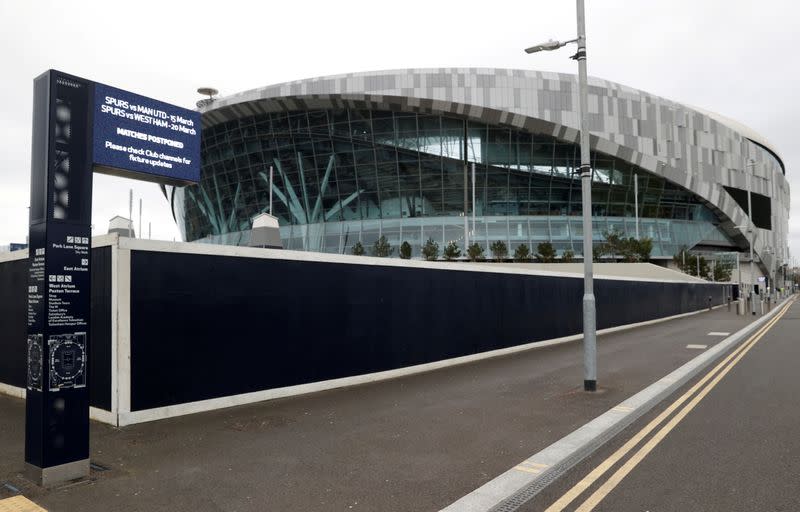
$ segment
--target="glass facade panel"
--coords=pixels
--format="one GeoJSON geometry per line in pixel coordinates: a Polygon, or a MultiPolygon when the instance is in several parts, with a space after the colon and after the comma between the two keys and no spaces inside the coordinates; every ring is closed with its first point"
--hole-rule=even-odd
{"type": "MultiPolygon", "coordinates": [[[[349,109],[327,110],[262,114],[215,125],[204,130],[202,147],[203,171],[200,185],[173,189],[172,208],[185,240],[217,243],[248,244],[251,218],[269,208],[269,167],[274,168],[273,213],[278,219],[285,248],[311,251],[348,252],[358,240],[367,248],[382,234],[397,248],[403,240],[411,243],[415,255],[430,236],[441,246],[455,240],[463,250],[465,209],[470,222],[471,240],[483,244],[487,255],[490,242],[503,239],[511,251],[523,242],[534,248],[541,241],[551,241],[560,251],[570,249],[582,253],[581,182],[575,173],[579,165],[579,147],[552,137],[440,115],[349,109]],[[472,204],[464,205],[465,165],[470,204],[472,195],[471,165],[475,164],[476,225],[472,228],[472,204]]],[[[683,244],[690,247],[703,240],[729,241],[717,227],[716,215],[689,191],[616,158],[592,152],[593,171],[592,204],[595,244],[603,241],[603,231],[617,228],[629,236],[635,235],[634,174],[638,175],[639,191],[640,234],[654,239],[653,257],[671,257],[683,244]]]]}

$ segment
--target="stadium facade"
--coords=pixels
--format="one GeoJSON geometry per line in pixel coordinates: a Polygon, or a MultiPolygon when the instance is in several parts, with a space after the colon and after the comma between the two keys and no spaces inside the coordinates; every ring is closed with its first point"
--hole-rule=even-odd
{"type": "MultiPolygon", "coordinates": [[[[575,75],[510,69],[441,68],[399,70],[329,76],[274,85],[203,102],[202,181],[196,186],[166,189],[174,216],[185,240],[247,246],[252,218],[270,208],[269,169],[273,167],[273,214],[278,218],[284,248],[348,254],[358,240],[367,248],[384,234],[395,248],[408,240],[416,257],[429,237],[441,246],[453,240],[463,249],[466,237],[487,249],[494,240],[504,240],[511,252],[522,243],[534,250],[539,242],[550,241],[560,254],[569,249],[582,256],[581,189],[579,176],[578,86],[575,75]]],[[[589,78],[589,108],[593,174],[592,207],[595,243],[602,243],[604,231],[617,230],[635,236],[635,194],[638,198],[640,236],[653,239],[653,258],[669,259],[683,247],[712,251],[744,251],[747,247],[747,182],[751,179],[755,249],[766,268],[786,259],[790,190],[778,151],[756,132],[725,117],[605,80],[589,78]]]]}

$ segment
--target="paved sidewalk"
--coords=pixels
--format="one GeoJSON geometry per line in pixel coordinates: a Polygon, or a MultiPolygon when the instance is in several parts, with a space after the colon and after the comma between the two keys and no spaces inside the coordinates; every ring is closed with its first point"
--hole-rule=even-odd
{"type": "Polygon", "coordinates": [[[563,510],[575,510],[597,492],[595,512],[637,512],[648,510],[663,512],[706,511],[744,512],[759,511],[800,511],[800,473],[797,468],[800,442],[796,427],[800,422],[800,382],[797,378],[797,362],[800,358],[800,345],[797,331],[800,326],[800,301],[795,300],[783,316],[736,361],[728,365],[730,369],[715,386],[703,385],[692,398],[702,394],[702,389],[709,388],[708,392],[681,420],[680,415],[690,400],[678,407],[613,464],[606,461],[612,455],[711,371],[713,364],[647,414],[632,424],[616,438],[574,467],[518,510],[528,512],[543,512],[602,463],[609,469],[592,482],[584,480],[581,491],[563,510]],[[611,483],[613,474],[628,464],[634,464],[629,473],[620,473],[615,487],[611,483]],[[677,422],[659,441],[656,437],[672,418],[677,422]],[[638,459],[636,454],[648,443],[656,443],[638,459]]]}
{"type": "Polygon", "coordinates": [[[709,332],[736,332],[752,320],[723,309],[599,337],[599,392],[591,396],[582,392],[582,343],[574,342],[393,380],[115,429],[101,424],[92,424],[92,461],[110,469],[93,472],[91,481],[46,491],[28,484],[18,475],[23,461],[24,401],[0,396],[0,499],[13,493],[2,485],[7,482],[50,511],[152,511],[369,510],[396,511],[440,509],[577,428],[699,354],[686,345],[713,345],[725,338],[709,332]]]}

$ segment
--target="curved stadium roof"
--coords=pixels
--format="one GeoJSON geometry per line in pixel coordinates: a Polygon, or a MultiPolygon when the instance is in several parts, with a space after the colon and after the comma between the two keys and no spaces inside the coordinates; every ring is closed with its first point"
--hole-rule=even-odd
{"type": "MultiPolygon", "coordinates": [[[[576,143],[579,139],[578,96],[577,77],[571,74],[524,70],[481,68],[433,68],[377,71],[318,77],[262,87],[217,99],[201,108],[204,127],[261,113],[336,108],[362,108],[450,114],[492,124],[506,125],[576,143]]],[[[788,219],[789,188],[784,176],[785,170],[776,150],[765,138],[746,126],[718,114],[670,100],[614,82],[589,77],[589,120],[592,149],[625,160],[694,192],[716,212],[721,220],[720,227],[731,236],[743,241],[743,233],[734,226],[745,224],[747,215],[723,187],[746,189],[745,161],[751,159],[757,163],[753,172],[760,176],[775,175],[779,203],[788,219]]],[[[771,180],[753,180],[753,192],[773,197],[771,180]]]]}

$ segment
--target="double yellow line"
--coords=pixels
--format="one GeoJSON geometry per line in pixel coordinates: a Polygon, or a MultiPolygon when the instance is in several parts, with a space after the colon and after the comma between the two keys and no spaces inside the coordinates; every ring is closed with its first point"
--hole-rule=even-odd
{"type": "Polygon", "coordinates": [[[683,404],[696,394],[686,406],[682,409],[632,456],[605,482],[577,508],[575,512],[588,512],[594,509],[669,433],[721,380],[787,311],[794,301],[794,299],[783,307],[781,311],[708,373],[704,377],[635,435],[548,508],[544,512],[558,512],[563,510],[623,458],[683,404]]]}

